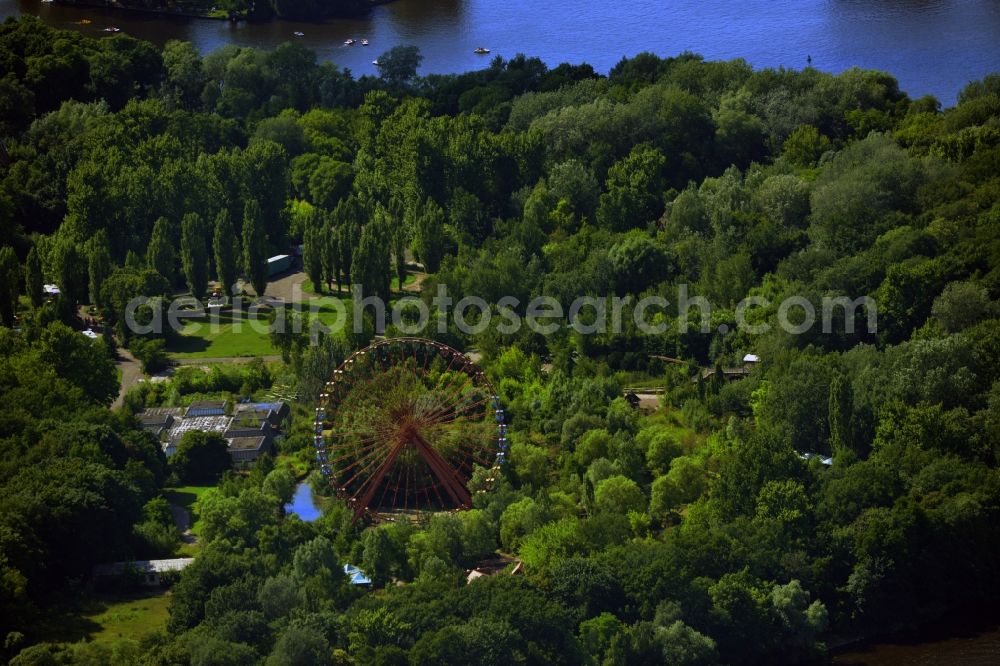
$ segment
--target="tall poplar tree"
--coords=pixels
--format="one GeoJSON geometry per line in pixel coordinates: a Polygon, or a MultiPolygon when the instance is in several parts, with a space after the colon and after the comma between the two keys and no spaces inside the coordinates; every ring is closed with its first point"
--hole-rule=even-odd
{"type": "Polygon", "coordinates": [[[18,298],[20,291],[19,285],[22,271],[14,250],[9,246],[4,246],[0,251],[0,323],[6,326],[12,326],[14,322],[14,316],[16,312],[18,298]]]}
{"type": "Polygon", "coordinates": [[[238,270],[237,265],[236,237],[231,218],[227,209],[223,208],[217,215],[214,226],[213,243],[216,264],[217,278],[222,287],[222,291],[226,294],[230,294],[233,286],[236,282],[238,270]]]}
{"type": "Polygon", "coordinates": [[[374,295],[379,297],[388,305],[390,295],[391,273],[388,244],[385,240],[384,230],[378,228],[376,224],[370,223],[362,229],[360,241],[353,257],[351,271],[353,282],[362,286],[365,295],[374,295]]]}
{"type": "Polygon", "coordinates": [[[245,205],[242,237],[243,243],[243,257],[244,271],[258,297],[262,297],[266,288],[268,275],[267,258],[261,208],[255,199],[249,199],[245,205]]]}
{"type": "Polygon", "coordinates": [[[315,290],[320,291],[323,285],[324,265],[324,257],[326,250],[326,244],[324,240],[323,212],[315,207],[309,214],[305,222],[303,245],[303,262],[305,271],[315,290]]]}
{"type": "Polygon", "coordinates": [[[27,255],[25,267],[25,278],[26,292],[33,307],[38,307],[42,304],[44,296],[44,280],[41,263],[38,253],[37,248],[33,246],[27,255]]]}
{"type": "Polygon", "coordinates": [[[147,265],[155,270],[166,279],[171,285],[175,282],[176,272],[176,254],[171,225],[168,219],[164,217],[159,217],[154,224],[146,255],[147,265]]]}
{"type": "Polygon", "coordinates": [[[89,247],[88,258],[88,269],[90,302],[100,308],[100,295],[101,287],[104,281],[114,268],[111,257],[110,247],[106,232],[102,228],[88,243],[89,247]]]}
{"type": "Polygon", "coordinates": [[[321,233],[321,237],[323,244],[323,271],[328,287],[332,290],[335,284],[338,292],[340,291],[341,277],[341,258],[340,237],[331,221],[327,220],[321,233]]]}
{"type": "Polygon", "coordinates": [[[193,296],[200,300],[205,296],[209,274],[209,260],[205,240],[206,233],[200,216],[196,213],[187,213],[182,219],[181,232],[181,252],[182,266],[186,282],[193,296]]]}
{"type": "Polygon", "coordinates": [[[829,394],[828,413],[831,451],[835,455],[854,450],[851,426],[853,411],[853,394],[849,380],[846,376],[841,374],[834,377],[830,383],[829,394]]]}

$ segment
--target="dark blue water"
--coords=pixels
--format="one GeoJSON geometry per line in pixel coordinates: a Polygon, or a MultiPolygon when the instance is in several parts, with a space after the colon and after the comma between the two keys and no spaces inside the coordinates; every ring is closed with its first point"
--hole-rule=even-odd
{"type": "Polygon", "coordinates": [[[486,66],[493,54],[510,58],[519,52],[540,57],[549,64],[587,62],[606,73],[620,58],[649,50],[666,57],[689,49],[711,59],[744,58],[756,67],[804,68],[810,55],[814,67],[835,73],[854,66],[884,70],[894,74],[912,97],[933,93],[948,106],[954,102],[958,90],[968,82],[1000,69],[1000,1],[987,0],[634,0],[625,3],[600,0],[463,0],[401,0],[378,7],[365,19],[333,21],[323,25],[281,22],[254,25],[192,19],[164,20],[140,14],[42,4],[37,0],[0,0],[0,17],[26,12],[39,15],[48,23],[98,35],[110,23],[135,36],[161,43],[173,37],[192,41],[203,53],[229,43],[270,49],[285,40],[297,39],[356,74],[374,74],[373,58],[397,44],[416,44],[425,57],[422,72],[459,72],[486,66]],[[370,39],[369,47],[342,45],[348,37],[370,39]],[[477,45],[492,49],[490,57],[472,54],[477,45]],[[93,21],[88,27],[77,24],[85,16],[93,21]],[[293,31],[305,32],[305,37],[294,37],[293,31]]]}
{"type": "Polygon", "coordinates": [[[322,511],[314,501],[312,489],[308,482],[302,482],[297,487],[291,502],[284,507],[286,514],[296,514],[304,521],[309,522],[314,521],[322,515],[322,511]]]}

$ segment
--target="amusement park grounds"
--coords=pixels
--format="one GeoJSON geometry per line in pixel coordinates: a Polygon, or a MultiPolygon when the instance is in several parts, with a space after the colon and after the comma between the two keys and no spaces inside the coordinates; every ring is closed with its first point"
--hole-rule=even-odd
{"type": "MultiPolygon", "coordinates": [[[[225,309],[217,314],[219,324],[213,328],[205,317],[190,321],[175,335],[168,338],[167,352],[175,359],[215,359],[241,357],[274,356],[279,352],[272,345],[269,335],[259,326],[253,325],[246,310],[225,309]]],[[[351,297],[347,291],[324,293],[301,300],[302,311],[314,311],[319,320],[326,325],[336,324],[339,310],[333,303],[338,299],[346,309],[351,307],[351,297]]],[[[423,280],[424,273],[409,272],[404,282],[403,291],[398,290],[398,280],[393,279],[394,293],[398,295],[417,293],[423,280]]],[[[299,273],[287,276],[279,281],[283,283],[301,280],[302,294],[316,294],[312,283],[299,273]]],[[[286,298],[286,310],[295,306],[286,298]]],[[[284,292],[274,296],[285,297],[284,292]]],[[[270,286],[266,294],[271,295],[270,286]]]]}

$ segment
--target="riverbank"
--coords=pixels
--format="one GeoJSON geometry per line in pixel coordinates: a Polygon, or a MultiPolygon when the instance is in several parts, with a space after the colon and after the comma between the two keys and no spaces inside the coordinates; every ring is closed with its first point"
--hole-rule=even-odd
{"type": "Polygon", "coordinates": [[[935,621],[921,624],[906,630],[847,643],[831,650],[830,663],[839,666],[880,666],[948,664],[952,666],[990,666],[996,663],[996,655],[1000,653],[1000,606],[978,606],[947,614],[935,621]]]}
{"type": "MultiPolygon", "coordinates": [[[[162,10],[108,9],[105,0],[76,0],[90,5],[32,0],[0,0],[0,19],[23,14],[38,15],[46,24],[92,36],[106,36],[102,29],[112,24],[126,34],[161,46],[171,40],[189,41],[203,56],[226,45],[271,50],[293,39],[315,52],[319,62],[332,62],[356,76],[379,74],[372,58],[397,45],[417,45],[424,58],[418,73],[451,74],[481,69],[490,63],[472,52],[481,45],[508,60],[519,53],[538,57],[552,68],[563,62],[589,64],[598,72],[607,74],[622,58],[647,50],[666,57],[690,50],[710,60],[744,59],[754,67],[800,69],[810,63],[820,71],[837,73],[853,66],[890,72],[912,99],[933,93],[946,107],[954,104],[963,85],[996,70],[996,43],[1000,42],[1000,11],[993,0],[967,0],[944,9],[937,3],[832,3],[815,0],[780,4],[769,0],[720,0],[709,13],[699,1],[683,0],[666,5],[656,0],[637,0],[623,5],[594,2],[497,3],[486,0],[441,1],[369,2],[364,6],[374,9],[362,17],[305,22],[286,17],[265,21],[204,20],[162,10]],[[362,48],[361,39],[369,39],[370,48],[362,48]],[[357,39],[357,46],[344,45],[349,39],[357,39]]],[[[198,14],[190,5],[183,11],[198,14]]]]}

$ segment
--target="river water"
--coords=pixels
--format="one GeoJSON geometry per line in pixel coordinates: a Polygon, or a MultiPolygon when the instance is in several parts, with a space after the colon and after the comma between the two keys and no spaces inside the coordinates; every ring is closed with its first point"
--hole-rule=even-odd
{"type": "Polygon", "coordinates": [[[0,0],[0,18],[23,13],[37,14],[48,24],[98,35],[110,24],[129,34],[161,44],[169,39],[185,39],[205,53],[227,43],[270,49],[284,41],[296,39],[357,75],[376,73],[371,61],[394,45],[417,44],[425,58],[420,72],[450,73],[485,67],[492,56],[476,56],[472,50],[481,45],[508,59],[518,53],[540,57],[548,64],[587,62],[605,74],[620,58],[648,50],[667,57],[689,49],[711,59],[744,58],[755,67],[804,68],[810,55],[814,67],[836,73],[852,66],[885,70],[895,75],[912,98],[932,93],[949,106],[964,83],[1000,69],[1000,4],[995,0],[633,0],[624,3],[604,0],[463,0],[402,0],[376,7],[366,18],[313,24],[277,21],[261,24],[178,18],[40,3],[36,0],[0,0]],[[347,38],[357,38],[359,45],[344,46],[347,38]],[[83,17],[93,20],[89,26],[78,25],[83,17]],[[361,38],[370,39],[370,47],[360,46],[361,38]]]}

